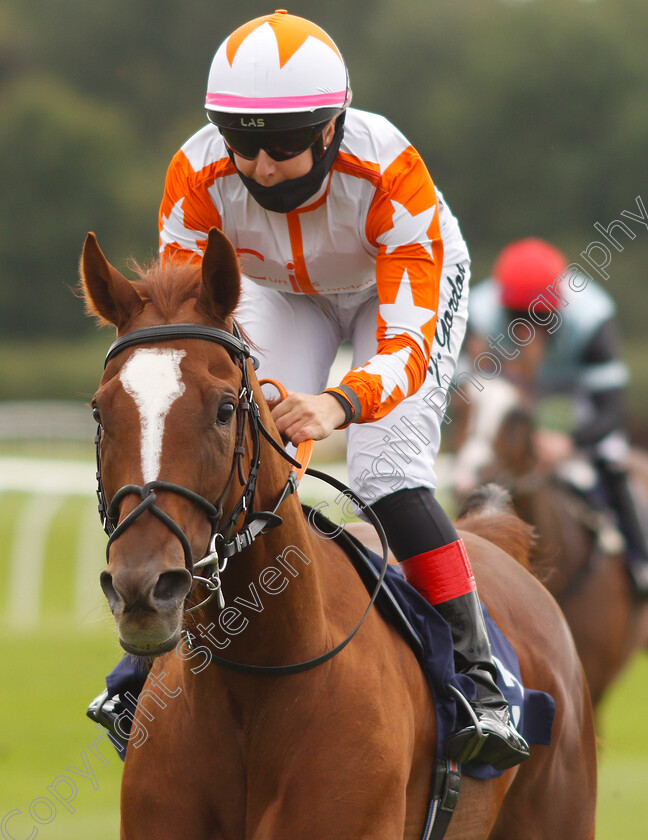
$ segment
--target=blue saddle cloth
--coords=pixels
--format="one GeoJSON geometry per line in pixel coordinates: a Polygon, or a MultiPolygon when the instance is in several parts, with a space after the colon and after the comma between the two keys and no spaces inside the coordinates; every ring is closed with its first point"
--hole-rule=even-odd
{"type": "MultiPolygon", "coordinates": [[[[441,757],[446,740],[459,724],[456,698],[448,689],[448,684],[457,687],[469,701],[476,698],[476,685],[470,677],[456,672],[450,627],[435,608],[431,605],[405,580],[400,567],[389,565],[383,584],[383,591],[376,600],[376,605],[383,615],[398,626],[415,653],[433,693],[437,715],[437,757],[441,757]]],[[[482,601],[482,607],[493,654],[498,670],[498,684],[509,705],[511,717],[517,729],[530,745],[550,745],[556,701],[545,692],[525,687],[522,683],[518,658],[512,645],[494,621],[482,601]]],[[[383,559],[345,534],[344,545],[348,552],[350,543],[355,546],[354,564],[369,590],[373,589],[383,563],[383,559]]],[[[462,766],[462,773],[481,779],[491,779],[503,774],[490,765],[475,761],[462,766]]]]}

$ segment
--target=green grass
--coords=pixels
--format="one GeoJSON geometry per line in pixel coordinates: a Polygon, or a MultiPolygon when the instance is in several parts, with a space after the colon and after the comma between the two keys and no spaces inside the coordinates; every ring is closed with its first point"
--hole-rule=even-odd
{"type": "Polygon", "coordinates": [[[6,609],[7,588],[9,583],[11,547],[14,536],[14,522],[27,498],[21,494],[13,493],[0,496],[1,503],[0,508],[0,620],[6,609]]]}
{"type": "MultiPolygon", "coordinates": [[[[27,837],[34,822],[29,816],[30,803],[44,796],[57,806],[56,816],[50,824],[39,827],[39,838],[58,840],[87,839],[106,840],[118,837],[118,803],[122,764],[113,749],[104,743],[103,752],[109,763],[106,767],[87,749],[97,736],[93,724],[85,715],[86,704],[101,690],[105,674],[119,658],[119,650],[107,619],[105,629],[100,632],[42,631],[24,637],[8,634],[0,640],[0,661],[4,662],[0,688],[0,718],[2,722],[0,741],[0,817],[15,808],[23,813],[12,820],[10,828],[15,837],[27,837]],[[70,795],[70,788],[56,777],[74,778],[78,794],[70,806],[76,811],[70,814],[47,787],[55,784],[63,799],[70,795]],[[70,764],[84,771],[83,754],[96,774],[96,783],[65,770],[70,764]]],[[[38,816],[46,817],[46,804],[36,805],[38,816]]]]}
{"type": "MultiPolygon", "coordinates": [[[[76,627],[71,612],[78,523],[92,499],[67,498],[50,527],[44,569],[41,622],[36,629],[22,635],[5,621],[9,557],[17,518],[28,497],[22,494],[4,494],[0,500],[0,706],[0,820],[8,812],[18,808],[23,813],[11,821],[9,828],[15,838],[29,837],[34,821],[29,816],[30,804],[37,800],[36,809],[44,809],[43,797],[56,802],[49,787],[61,776],[76,778],[77,792],[72,814],[59,803],[57,814],[50,824],[38,826],[40,840],[115,840],[118,836],[118,807],[122,763],[105,743],[106,767],[87,750],[97,736],[91,722],[84,716],[87,703],[103,688],[105,676],[121,655],[108,607],[90,608],[87,622],[76,627]],[[84,754],[96,774],[96,790],[90,781],[65,770],[71,764],[82,770],[84,754]]],[[[640,655],[614,687],[601,710],[600,773],[597,840],[641,840],[648,835],[648,657],[640,655]]],[[[104,560],[97,552],[97,574],[104,560]]],[[[59,787],[65,795],[65,783],[59,780],[59,787]]]]}
{"type": "Polygon", "coordinates": [[[606,699],[602,708],[600,728],[601,739],[600,748],[598,816],[597,823],[597,840],[643,840],[648,834],[648,656],[644,653],[636,657],[630,669],[617,683],[606,699]]]}

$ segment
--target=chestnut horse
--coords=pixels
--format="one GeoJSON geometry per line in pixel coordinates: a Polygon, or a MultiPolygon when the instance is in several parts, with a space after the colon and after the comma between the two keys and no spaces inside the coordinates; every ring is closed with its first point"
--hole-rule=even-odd
{"type": "MultiPolygon", "coordinates": [[[[155,659],[137,708],[123,772],[121,837],[125,840],[304,840],[381,840],[417,840],[423,835],[436,745],[436,718],[430,688],[413,653],[398,631],[372,608],[352,641],[326,663],[318,660],[345,643],[367,606],[368,592],[338,544],[313,532],[291,487],[290,466],[279,450],[279,436],[232,317],[239,293],[240,276],[235,251],[222,233],[212,229],[201,266],[155,263],[133,284],[107,262],[92,233],[86,239],[81,266],[83,292],[89,313],[117,327],[118,334],[92,405],[100,427],[100,505],[112,535],[101,583],[115,618],[121,644],[130,653],[155,659]],[[226,609],[206,597],[205,579],[225,596],[226,609]],[[259,666],[259,673],[240,672],[222,665],[232,661],[259,666]],[[311,660],[320,665],[286,676],[281,669],[311,660]],[[273,439],[257,435],[253,407],[273,439]]],[[[557,706],[551,747],[532,747],[530,759],[491,781],[464,778],[458,807],[446,837],[467,840],[537,840],[552,837],[593,838],[596,791],[595,737],[589,694],[569,630],[554,601],[532,575],[495,544],[467,531],[464,536],[485,603],[517,651],[525,684],[552,694],[557,706]]]]}
{"type": "MultiPolygon", "coordinates": [[[[509,489],[517,514],[535,528],[538,538],[531,557],[532,568],[556,598],[568,621],[587,677],[593,704],[597,705],[606,691],[637,651],[648,646],[648,602],[639,600],[633,595],[621,547],[611,542],[611,525],[587,504],[585,497],[559,475],[570,465],[561,465],[557,473],[542,467],[534,449],[534,438],[537,428],[532,407],[520,388],[502,375],[488,382],[482,392],[471,393],[470,404],[463,419],[464,439],[455,457],[454,484],[459,501],[479,483],[494,480],[509,489]]],[[[635,450],[630,460],[632,480],[644,504],[648,503],[648,455],[635,450]]],[[[575,481],[583,472],[585,481],[593,469],[584,461],[575,460],[572,465],[575,481]]]]}

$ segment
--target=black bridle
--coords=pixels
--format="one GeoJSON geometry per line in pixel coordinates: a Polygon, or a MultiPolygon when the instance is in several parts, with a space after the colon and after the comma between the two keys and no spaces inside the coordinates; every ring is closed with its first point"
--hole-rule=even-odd
{"type": "MultiPolygon", "coordinates": [[[[276,512],[283,501],[297,489],[299,481],[296,470],[302,467],[278,444],[264,425],[250,385],[248,359],[257,368],[258,364],[234,321],[232,334],[224,330],[208,326],[189,324],[160,325],[136,330],[116,340],[108,350],[104,366],[125,349],[147,343],[183,339],[198,339],[212,341],[227,349],[237,362],[243,375],[237,410],[237,435],[231,473],[218,501],[213,504],[197,493],[175,483],[155,480],[142,485],[129,484],[118,489],[109,504],[102,484],[100,447],[102,427],[99,423],[95,439],[96,448],[98,508],[102,525],[109,538],[106,553],[107,558],[112,543],[147,509],[167,526],[179,540],[183,548],[186,566],[194,580],[206,586],[211,592],[202,602],[184,610],[188,613],[204,607],[217,594],[220,608],[224,607],[220,578],[229,558],[246,548],[259,536],[282,523],[282,519],[276,512]],[[187,536],[177,523],[156,504],[156,490],[171,491],[193,502],[204,510],[211,524],[211,536],[207,555],[196,563],[187,536]],[[252,511],[260,463],[261,434],[292,466],[287,480],[272,511],[252,511]],[[236,505],[222,524],[222,502],[228,494],[237,472],[244,489],[236,505]],[[132,494],[139,495],[142,501],[118,524],[119,506],[124,497],[132,494]],[[242,460],[245,453],[245,436],[249,425],[252,439],[252,451],[248,476],[244,475],[242,460]],[[212,567],[213,571],[208,578],[194,574],[196,568],[205,569],[212,567]],[[245,519],[237,533],[233,533],[243,515],[245,519]]],[[[306,661],[284,666],[263,666],[240,663],[213,655],[211,660],[227,669],[260,675],[279,676],[297,673],[313,668],[331,659],[349,643],[359,630],[380,592],[389,562],[389,551],[384,531],[372,509],[349,488],[332,477],[309,468],[307,474],[325,481],[342,492],[363,511],[379,535],[383,552],[383,564],[368,605],[355,629],[340,643],[325,653],[306,661]]],[[[192,635],[185,630],[190,645],[192,635]]]]}
{"type": "MultiPolygon", "coordinates": [[[[258,409],[250,385],[247,360],[251,359],[254,366],[258,364],[234,323],[234,334],[214,327],[191,324],[172,324],[139,329],[117,339],[108,350],[104,365],[104,369],[113,358],[128,348],[148,343],[182,339],[198,339],[212,341],[224,347],[237,361],[241,370],[242,382],[237,409],[237,435],[231,472],[219,500],[214,504],[193,491],[175,483],[163,481],[151,481],[142,486],[134,484],[125,485],[118,490],[109,504],[102,484],[100,446],[102,427],[100,422],[96,433],[97,493],[102,526],[109,537],[106,553],[107,557],[113,542],[147,510],[163,522],[179,540],[183,549],[186,567],[195,579],[205,584],[212,591],[208,599],[186,611],[193,611],[206,603],[216,594],[221,598],[219,573],[229,557],[246,547],[263,531],[280,524],[282,520],[273,511],[253,513],[252,509],[260,461],[260,431],[262,427],[258,409]],[[158,490],[169,491],[188,499],[204,510],[211,524],[211,531],[208,555],[195,563],[188,538],[178,524],[156,504],[158,490]],[[243,486],[241,496],[226,520],[222,522],[222,501],[227,495],[237,472],[243,486]],[[142,500],[118,525],[119,507],[124,498],[132,494],[139,495],[142,500]],[[242,461],[245,451],[245,436],[249,424],[252,432],[253,450],[248,476],[244,475],[242,461]],[[214,571],[208,579],[194,573],[194,569],[215,566],[214,571]],[[239,533],[232,535],[243,513],[246,518],[239,533]]],[[[277,505],[294,489],[291,477],[277,505]]]]}

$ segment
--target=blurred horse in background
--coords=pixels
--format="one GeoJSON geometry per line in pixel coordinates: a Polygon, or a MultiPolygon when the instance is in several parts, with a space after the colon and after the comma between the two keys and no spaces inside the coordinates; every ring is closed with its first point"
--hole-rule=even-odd
{"type": "MultiPolygon", "coordinates": [[[[530,401],[516,384],[501,375],[489,381],[481,391],[471,389],[470,402],[465,401],[457,419],[461,430],[454,459],[452,484],[458,503],[481,482],[496,481],[510,491],[517,514],[536,529],[537,541],[531,556],[532,569],[558,601],[570,625],[586,674],[595,706],[635,653],[648,645],[648,604],[634,597],[626,568],[623,540],[607,514],[588,503],[588,491],[595,483],[594,469],[584,458],[576,458],[552,468],[545,468],[538,454],[539,430],[530,401]]],[[[630,460],[630,472],[636,495],[648,509],[648,454],[633,449],[630,460]]],[[[550,433],[543,440],[545,444],[553,439],[550,433]]]]}

